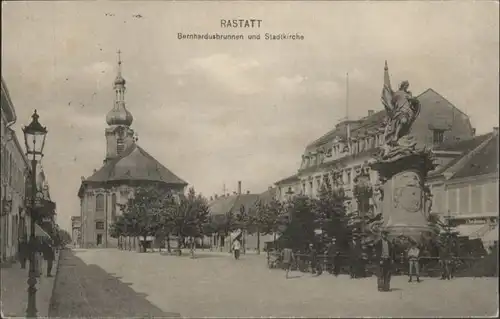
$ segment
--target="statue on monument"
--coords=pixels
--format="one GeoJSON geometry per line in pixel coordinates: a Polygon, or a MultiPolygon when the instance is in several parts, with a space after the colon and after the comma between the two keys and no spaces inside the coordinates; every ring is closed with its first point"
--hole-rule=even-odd
{"type": "Polygon", "coordinates": [[[386,60],[384,71],[384,84],[381,99],[387,114],[384,136],[384,145],[382,157],[387,158],[393,157],[414,150],[415,143],[411,143],[411,140],[408,135],[415,120],[420,112],[420,104],[418,100],[414,98],[409,90],[409,81],[403,81],[396,92],[392,90],[388,70],[387,62],[386,60]]]}

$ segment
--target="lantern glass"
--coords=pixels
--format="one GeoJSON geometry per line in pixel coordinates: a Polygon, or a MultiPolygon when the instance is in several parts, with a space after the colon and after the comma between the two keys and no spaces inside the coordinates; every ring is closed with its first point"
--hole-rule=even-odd
{"type": "Polygon", "coordinates": [[[37,159],[43,157],[43,151],[45,143],[46,133],[47,135],[47,129],[40,124],[38,120],[39,117],[36,110],[32,116],[32,121],[29,125],[24,127],[23,130],[27,154],[33,156],[33,159],[37,159]]]}

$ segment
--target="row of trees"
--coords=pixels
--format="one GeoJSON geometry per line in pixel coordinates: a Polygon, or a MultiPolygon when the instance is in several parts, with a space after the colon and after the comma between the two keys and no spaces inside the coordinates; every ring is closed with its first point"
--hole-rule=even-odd
{"type": "Polygon", "coordinates": [[[124,237],[139,237],[144,251],[146,243],[145,239],[149,236],[163,239],[170,252],[170,240],[173,235],[177,239],[179,248],[183,246],[186,238],[200,238],[214,234],[226,237],[236,229],[241,229],[245,232],[267,234],[276,233],[280,224],[281,206],[277,201],[267,204],[258,203],[256,211],[250,211],[243,206],[236,212],[230,211],[221,216],[210,216],[207,200],[201,194],[197,194],[192,187],[186,195],[176,196],[170,192],[153,187],[137,187],[132,198],[125,204],[119,204],[122,212],[113,223],[110,230],[110,235],[119,240],[119,245],[123,244],[124,237]]]}
{"type": "MultiPolygon", "coordinates": [[[[123,244],[124,237],[141,238],[141,242],[144,246],[146,237],[151,236],[162,239],[170,252],[170,238],[176,237],[180,249],[188,238],[201,238],[215,234],[221,237],[228,237],[235,229],[241,229],[243,234],[257,234],[257,247],[260,252],[260,235],[274,234],[275,242],[281,246],[286,245],[299,250],[307,249],[308,245],[312,243],[321,249],[335,237],[338,249],[347,251],[352,238],[368,244],[376,239],[370,226],[381,222],[381,214],[376,215],[369,206],[362,214],[356,212],[348,213],[345,206],[347,198],[343,189],[337,185],[332,185],[326,179],[316,199],[301,195],[294,197],[283,203],[275,199],[265,202],[261,201],[250,207],[240,207],[218,216],[211,216],[206,198],[191,188],[186,195],[176,196],[169,192],[153,187],[140,187],[136,189],[134,196],[125,204],[120,205],[123,212],[112,225],[110,233],[123,244]]],[[[370,191],[365,189],[356,189],[355,196],[357,200],[366,202],[370,191]]],[[[448,229],[449,237],[457,236],[450,227],[434,222],[438,229],[448,229]]]]}
{"type": "Polygon", "coordinates": [[[170,252],[170,238],[173,236],[177,238],[179,248],[183,246],[186,238],[199,238],[216,234],[222,237],[228,237],[235,229],[241,229],[244,234],[256,234],[258,239],[257,247],[260,252],[260,235],[274,234],[275,241],[279,235],[278,244],[288,245],[296,249],[305,249],[309,243],[320,244],[330,242],[332,238],[336,238],[338,245],[347,247],[349,241],[354,233],[359,233],[360,223],[366,222],[359,219],[356,214],[347,214],[345,207],[346,196],[342,188],[333,186],[326,180],[316,200],[305,196],[296,196],[283,203],[275,199],[266,202],[260,201],[251,207],[240,207],[218,216],[210,216],[207,200],[191,188],[186,195],[176,196],[169,192],[153,187],[137,187],[133,197],[125,204],[120,205],[122,212],[111,226],[110,235],[123,242],[124,237],[142,238],[141,244],[146,245],[145,238],[151,236],[164,239],[170,252]]]}

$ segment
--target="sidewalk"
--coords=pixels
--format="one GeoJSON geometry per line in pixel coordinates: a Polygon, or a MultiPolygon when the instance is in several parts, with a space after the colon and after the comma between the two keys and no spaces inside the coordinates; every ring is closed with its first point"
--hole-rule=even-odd
{"type": "MultiPolygon", "coordinates": [[[[20,263],[18,262],[8,267],[1,269],[1,298],[3,314],[7,317],[25,317],[28,299],[27,284],[29,268],[29,262],[27,262],[26,269],[21,269],[20,263]]],[[[41,277],[37,278],[37,285],[36,304],[38,313],[38,317],[48,317],[49,306],[53,291],[54,281],[58,267],[59,253],[55,257],[52,273],[53,277],[46,278],[46,264],[44,260],[43,265],[43,272],[41,277]]]]}

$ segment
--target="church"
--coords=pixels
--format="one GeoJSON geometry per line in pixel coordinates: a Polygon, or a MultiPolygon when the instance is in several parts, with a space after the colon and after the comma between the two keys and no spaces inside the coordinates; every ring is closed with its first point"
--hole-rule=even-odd
{"type": "Polygon", "coordinates": [[[119,54],[117,75],[114,82],[114,105],[107,115],[106,120],[108,126],[105,130],[106,146],[106,154],[102,168],[95,171],[89,178],[82,177],[81,184],[78,193],[80,201],[80,218],[81,222],[80,231],[81,236],[80,241],[81,246],[86,248],[97,247],[117,247],[117,239],[111,237],[109,230],[112,224],[121,213],[119,204],[125,204],[132,195],[135,187],[144,186],[152,186],[172,191],[175,194],[183,194],[187,183],[160,163],[137,144],[137,139],[132,128],[133,115],[127,110],[125,100],[126,82],[122,75],[122,62],[119,54]]]}

